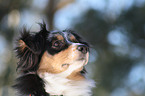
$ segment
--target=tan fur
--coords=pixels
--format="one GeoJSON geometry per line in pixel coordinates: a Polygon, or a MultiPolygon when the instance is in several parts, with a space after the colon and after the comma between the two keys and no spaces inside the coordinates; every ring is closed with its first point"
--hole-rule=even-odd
{"type": "Polygon", "coordinates": [[[21,49],[22,52],[27,46],[23,40],[19,40],[18,42],[19,46],[21,49]]]}
{"type": "Polygon", "coordinates": [[[78,54],[80,53],[78,52],[76,47],[74,48],[71,47],[73,46],[69,46],[69,48],[63,51],[59,52],[60,53],[53,55],[55,56],[50,55],[47,51],[45,52],[44,53],[40,62],[39,71],[47,72],[52,73],[57,73],[64,72],[69,66],[70,65],[63,66],[61,65],[66,64],[70,64],[74,63],[72,62],[78,59],[77,58],[80,56],[78,54]]]}

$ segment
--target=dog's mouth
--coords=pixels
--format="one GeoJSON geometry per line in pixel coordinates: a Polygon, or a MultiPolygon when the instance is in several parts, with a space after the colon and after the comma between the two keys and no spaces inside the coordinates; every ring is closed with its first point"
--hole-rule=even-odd
{"type": "Polygon", "coordinates": [[[81,57],[83,58],[79,58],[78,61],[86,60],[86,57],[81,57]]]}
{"type": "Polygon", "coordinates": [[[81,60],[79,61],[83,60],[87,60],[89,56],[88,55],[90,54],[86,53],[86,54],[81,53],[78,58],[78,60],[81,60]]]}
{"type": "MultiPolygon", "coordinates": [[[[86,65],[88,61],[88,60],[87,56],[81,56],[83,57],[79,57],[77,60],[73,61],[76,62],[83,63],[83,65],[86,65]]],[[[61,65],[63,68],[67,68],[74,63],[71,63],[73,62],[70,63],[65,63],[61,65]]]]}
{"type": "Polygon", "coordinates": [[[67,63],[64,64],[62,64],[62,67],[65,67],[71,65],[67,63]]]}

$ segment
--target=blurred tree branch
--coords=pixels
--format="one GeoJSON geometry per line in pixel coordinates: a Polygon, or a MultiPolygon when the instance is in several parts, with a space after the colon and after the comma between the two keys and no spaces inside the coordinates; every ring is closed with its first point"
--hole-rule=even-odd
{"type": "Polygon", "coordinates": [[[45,12],[43,13],[45,13],[48,20],[47,20],[49,28],[49,30],[52,30],[54,27],[54,16],[57,11],[63,8],[69,4],[75,1],[76,0],[49,0],[49,1],[45,9],[45,12]]]}

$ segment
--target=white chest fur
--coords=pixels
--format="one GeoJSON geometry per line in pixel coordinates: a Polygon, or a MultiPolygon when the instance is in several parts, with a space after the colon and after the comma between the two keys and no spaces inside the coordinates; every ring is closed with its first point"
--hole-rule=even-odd
{"type": "Polygon", "coordinates": [[[56,95],[71,96],[91,96],[91,88],[96,86],[95,85],[95,84],[93,80],[87,80],[87,79],[79,81],[71,80],[58,76],[56,75],[58,74],[43,73],[44,74],[39,74],[40,77],[44,80],[45,84],[45,88],[46,92],[52,95],[56,95]]]}

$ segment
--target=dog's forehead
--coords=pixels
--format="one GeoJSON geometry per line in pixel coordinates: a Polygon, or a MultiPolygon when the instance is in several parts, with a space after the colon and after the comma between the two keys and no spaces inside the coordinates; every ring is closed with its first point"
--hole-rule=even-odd
{"type": "Polygon", "coordinates": [[[59,40],[71,40],[75,39],[75,37],[71,32],[67,32],[57,31],[52,31],[49,35],[48,39],[49,38],[57,38],[59,40]]]}

